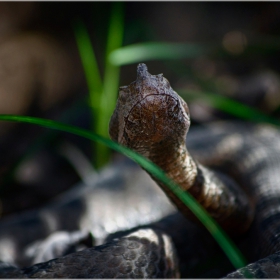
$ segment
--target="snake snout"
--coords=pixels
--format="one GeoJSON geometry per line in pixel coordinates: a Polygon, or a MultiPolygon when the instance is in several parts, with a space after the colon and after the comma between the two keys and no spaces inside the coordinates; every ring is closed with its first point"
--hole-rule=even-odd
{"type": "Polygon", "coordinates": [[[148,71],[148,69],[146,65],[147,64],[141,63],[139,65],[138,63],[137,70],[137,79],[145,78],[146,76],[150,75],[148,71]]]}

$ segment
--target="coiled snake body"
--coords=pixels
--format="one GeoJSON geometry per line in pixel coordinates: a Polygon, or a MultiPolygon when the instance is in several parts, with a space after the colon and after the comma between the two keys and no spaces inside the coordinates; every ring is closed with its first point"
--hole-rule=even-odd
{"type": "MultiPolygon", "coordinates": [[[[249,255],[253,255],[255,259],[265,258],[248,267],[255,277],[280,277],[280,254],[276,253],[280,248],[280,131],[269,126],[240,123],[222,123],[197,129],[187,137],[187,151],[185,141],[190,124],[190,119],[187,105],[173,90],[166,79],[161,75],[154,76],[148,73],[146,64],[138,64],[137,80],[128,86],[121,87],[117,106],[110,123],[110,134],[112,139],[142,154],[157,164],[175,181],[185,190],[190,192],[232,237],[246,235],[251,245],[249,255]]],[[[49,278],[65,277],[127,278],[178,277],[176,257],[168,236],[156,230],[142,230],[125,236],[110,243],[60,258],[24,270],[6,269],[6,277],[44,277],[49,278]],[[76,266],[76,270],[70,269],[71,265],[76,266]]],[[[184,215],[195,220],[187,208],[162,183],[157,182],[184,215]]],[[[229,275],[236,278],[245,276],[241,270],[229,275]]]]}

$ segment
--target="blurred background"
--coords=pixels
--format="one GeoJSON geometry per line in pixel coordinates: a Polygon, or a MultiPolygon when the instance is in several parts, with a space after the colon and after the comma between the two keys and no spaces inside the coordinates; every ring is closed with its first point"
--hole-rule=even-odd
{"type": "MultiPolygon", "coordinates": [[[[265,121],[278,124],[280,99],[279,59],[280,53],[280,4],[275,2],[217,2],[211,3],[203,2],[92,2],[77,3],[71,2],[0,2],[0,114],[25,115],[51,119],[92,130],[108,138],[108,123],[115,106],[119,86],[131,83],[136,77],[136,67],[139,62],[146,63],[151,74],[163,73],[173,87],[189,104],[193,125],[223,119],[241,119],[253,121],[265,121]]],[[[0,218],[8,214],[38,207],[69,188],[80,180],[86,181],[89,175],[95,172],[111,160],[119,158],[104,147],[75,136],[26,124],[0,122],[0,218]]]]}

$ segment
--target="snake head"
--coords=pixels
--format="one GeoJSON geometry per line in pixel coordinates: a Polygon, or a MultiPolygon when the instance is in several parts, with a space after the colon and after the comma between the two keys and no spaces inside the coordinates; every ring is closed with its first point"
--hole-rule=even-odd
{"type": "Polygon", "coordinates": [[[146,65],[142,63],[137,66],[137,79],[128,86],[120,87],[119,95],[116,108],[111,118],[109,132],[112,139],[126,146],[142,153],[147,148],[165,140],[175,141],[185,141],[186,135],[190,125],[190,120],[188,107],[184,100],[172,89],[168,81],[162,74],[156,75],[152,75],[149,73],[146,65]]]}

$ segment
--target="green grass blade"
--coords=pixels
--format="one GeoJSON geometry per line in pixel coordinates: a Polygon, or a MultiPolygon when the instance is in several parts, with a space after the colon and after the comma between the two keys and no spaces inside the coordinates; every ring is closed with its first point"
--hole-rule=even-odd
{"type": "MultiPolygon", "coordinates": [[[[216,57],[232,57],[232,54],[228,53],[222,46],[216,43],[198,44],[200,43],[178,43],[156,42],[145,42],[147,43],[142,43],[125,46],[116,50],[111,53],[109,58],[112,64],[118,66],[141,62],[151,60],[175,60],[185,58],[195,58],[204,55],[210,54],[216,57]]],[[[279,51],[280,42],[279,37],[271,38],[265,36],[257,40],[255,39],[248,44],[242,56],[250,57],[262,54],[271,55],[279,51]]]]}
{"type": "Polygon", "coordinates": [[[55,121],[26,116],[4,115],[0,115],[0,120],[7,121],[12,121],[28,123],[38,125],[42,127],[49,128],[74,134],[98,142],[111,148],[112,149],[125,155],[132,159],[165,184],[182,200],[205,226],[215,239],[224,251],[235,268],[237,269],[245,266],[246,264],[243,257],[237,248],[217,224],[207,213],[201,205],[189,194],[181,190],[179,186],[166,176],[164,172],[153,163],[142,156],[125,147],[102,136],[87,130],[77,127],[60,123],[55,121]]]}
{"type": "MultiPolygon", "coordinates": [[[[75,36],[80,56],[84,70],[85,75],[88,87],[89,93],[90,106],[92,111],[91,113],[92,117],[91,126],[92,130],[95,130],[98,125],[99,120],[102,113],[100,108],[101,98],[103,87],[102,82],[99,71],[98,66],[94,52],[90,39],[90,37],[85,26],[82,21],[77,21],[74,25],[75,36]]],[[[93,150],[96,154],[96,145],[93,145],[93,150]]],[[[94,165],[96,165],[96,157],[93,160],[94,165]]]]}
{"type": "MultiPolygon", "coordinates": [[[[0,187],[0,196],[2,191],[6,191],[5,190],[8,185],[13,179],[16,171],[22,163],[31,158],[37,153],[44,147],[49,144],[57,138],[58,131],[50,130],[43,132],[31,142],[30,146],[25,150],[24,154],[19,157],[15,163],[11,165],[10,169],[7,172],[2,179],[3,183],[0,187]]],[[[66,122],[70,122],[83,112],[84,112],[84,107],[87,103],[87,100],[85,100],[85,97],[82,97],[60,114],[59,121],[66,122]]]]}
{"type": "MultiPolygon", "coordinates": [[[[119,2],[114,2],[116,3],[112,3],[112,12],[109,24],[108,36],[107,43],[105,63],[104,80],[104,84],[103,91],[100,102],[100,117],[97,124],[96,131],[99,134],[103,136],[108,137],[108,125],[115,106],[118,92],[119,80],[120,68],[112,64],[111,63],[108,58],[111,52],[116,49],[121,47],[123,39],[124,25],[124,10],[123,3],[119,2]]],[[[109,151],[106,146],[97,144],[97,167],[100,167],[107,163],[109,159],[109,151]]]]}
{"type": "Polygon", "coordinates": [[[188,96],[188,98],[197,99],[202,99],[210,105],[215,108],[235,116],[244,120],[255,122],[266,122],[275,125],[280,126],[280,121],[263,113],[260,111],[242,103],[233,100],[224,96],[209,92],[194,91],[186,90],[178,90],[178,93],[182,96],[188,96]]]}
{"type": "Polygon", "coordinates": [[[83,22],[77,21],[74,25],[75,36],[79,51],[80,56],[84,70],[89,91],[90,97],[90,104],[94,111],[98,113],[101,95],[103,87],[94,51],[91,44],[90,37],[83,22]]]}
{"type": "Polygon", "coordinates": [[[151,60],[157,60],[164,59],[162,60],[171,59],[192,58],[200,56],[207,53],[212,50],[212,46],[203,46],[200,44],[184,44],[176,43],[154,42],[144,43],[131,45],[127,46],[117,49],[110,54],[109,59],[112,64],[118,66],[151,60]]]}

